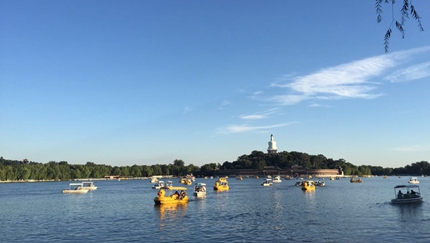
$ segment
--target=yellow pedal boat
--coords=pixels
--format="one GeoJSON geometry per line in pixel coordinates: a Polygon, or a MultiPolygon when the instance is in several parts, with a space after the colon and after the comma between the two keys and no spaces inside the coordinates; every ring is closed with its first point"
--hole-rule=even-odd
{"type": "Polygon", "coordinates": [[[306,191],[310,191],[315,190],[315,182],[311,180],[305,180],[307,181],[303,181],[302,186],[302,190],[306,191]]]}
{"type": "Polygon", "coordinates": [[[190,179],[188,179],[184,177],[180,179],[180,183],[186,185],[192,185],[192,180],[190,179]]]}
{"type": "Polygon", "coordinates": [[[224,191],[229,190],[229,187],[227,179],[223,177],[220,177],[215,183],[214,190],[219,191],[224,191]]]}
{"type": "Polygon", "coordinates": [[[186,192],[187,188],[185,187],[175,187],[171,186],[173,187],[163,187],[158,191],[157,195],[154,199],[155,204],[172,204],[183,203],[187,203],[189,199],[187,194],[186,192]]]}

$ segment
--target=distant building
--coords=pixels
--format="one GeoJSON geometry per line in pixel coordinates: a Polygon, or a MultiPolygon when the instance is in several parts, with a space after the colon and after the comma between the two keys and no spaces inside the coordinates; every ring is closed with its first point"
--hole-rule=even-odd
{"type": "Polygon", "coordinates": [[[267,150],[269,154],[276,154],[277,152],[276,142],[274,140],[273,134],[271,134],[271,137],[269,142],[268,143],[269,146],[267,150]]]}

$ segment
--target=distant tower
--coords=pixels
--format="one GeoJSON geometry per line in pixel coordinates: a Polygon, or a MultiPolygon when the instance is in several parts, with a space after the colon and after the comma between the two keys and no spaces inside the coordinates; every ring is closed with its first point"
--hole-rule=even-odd
{"type": "Polygon", "coordinates": [[[269,154],[276,154],[277,152],[276,142],[274,140],[273,134],[271,134],[271,137],[269,142],[268,143],[269,146],[267,151],[268,151],[269,154]]]}

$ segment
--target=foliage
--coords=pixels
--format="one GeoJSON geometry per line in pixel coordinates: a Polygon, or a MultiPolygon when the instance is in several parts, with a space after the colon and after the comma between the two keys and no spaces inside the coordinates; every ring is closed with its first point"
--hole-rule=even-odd
{"type": "Polygon", "coordinates": [[[261,170],[266,166],[274,166],[283,169],[290,168],[294,165],[298,165],[310,169],[336,169],[341,167],[346,175],[430,175],[430,164],[426,161],[420,161],[404,167],[396,168],[385,168],[378,166],[363,165],[359,166],[354,165],[342,159],[335,160],[331,158],[327,158],[322,154],[315,155],[294,151],[289,152],[285,151],[274,154],[270,154],[259,151],[253,151],[248,155],[242,155],[238,157],[236,161],[232,162],[225,161],[222,165],[218,163],[212,163],[206,164],[200,167],[192,164],[187,165],[181,160],[175,160],[173,164],[163,165],[158,164],[152,165],[113,166],[88,162],[84,165],[77,164],[73,165],[69,164],[65,161],[58,162],[52,161],[45,164],[25,160],[21,161],[13,160],[7,160],[0,156],[0,181],[33,180],[66,180],[88,178],[103,178],[104,176],[113,175],[124,177],[150,177],[156,175],[164,175],[183,176],[187,174],[193,174],[199,176],[207,176],[214,175],[215,171],[220,170],[256,169],[261,170]]]}
{"type": "Polygon", "coordinates": [[[412,0],[403,0],[403,4],[400,11],[400,20],[399,22],[394,11],[394,6],[396,2],[395,0],[376,0],[375,6],[376,10],[377,17],[377,21],[379,24],[382,20],[382,3],[391,4],[391,15],[392,19],[387,31],[384,37],[384,42],[385,52],[388,52],[389,48],[389,42],[392,32],[392,28],[395,26],[398,31],[402,34],[402,38],[406,37],[405,36],[405,23],[407,18],[408,20],[410,16],[417,21],[420,31],[424,31],[423,24],[422,26],[421,18],[416,10],[415,6],[412,4],[412,0]]]}

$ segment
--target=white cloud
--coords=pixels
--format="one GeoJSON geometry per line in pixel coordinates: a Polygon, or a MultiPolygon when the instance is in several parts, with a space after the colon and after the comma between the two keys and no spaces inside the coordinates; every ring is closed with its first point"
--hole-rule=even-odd
{"type": "Polygon", "coordinates": [[[430,62],[427,62],[416,65],[400,70],[396,71],[393,73],[385,77],[385,80],[387,80],[391,82],[403,82],[415,80],[424,78],[430,76],[430,62]]]}
{"type": "Polygon", "coordinates": [[[183,114],[185,114],[190,112],[194,110],[193,107],[189,106],[188,106],[184,108],[183,114]]]}
{"type": "Polygon", "coordinates": [[[268,117],[265,115],[259,115],[255,114],[253,115],[244,115],[240,116],[241,119],[248,120],[253,120],[264,119],[268,117]]]}
{"type": "Polygon", "coordinates": [[[421,145],[411,145],[400,147],[395,148],[392,150],[403,152],[411,152],[426,151],[430,151],[430,144],[425,144],[421,145]]]}
{"type": "Polygon", "coordinates": [[[219,110],[220,108],[220,110],[225,108],[227,106],[231,105],[231,102],[227,100],[223,100],[218,108],[219,110]]]}
{"type": "MultiPolygon", "coordinates": [[[[308,75],[293,77],[289,76],[285,76],[281,82],[277,81],[277,83],[271,84],[271,87],[288,88],[287,94],[283,95],[276,95],[267,100],[276,102],[282,105],[290,105],[298,103],[305,100],[338,99],[352,98],[373,99],[382,95],[382,93],[376,91],[378,83],[373,82],[370,80],[379,77],[390,69],[406,62],[412,55],[419,54],[429,51],[430,47],[424,47],[372,57],[324,69],[308,75]]],[[[429,67],[429,63],[424,64],[406,69],[397,75],[406,79],[406,77],[413,79],[425,77],[430,75],[429,67]]]]}
{"type": "Polygon", "coordinates": [[[279,108],[275,108],[264,112],[250,115],[241,115],[240,118],[244,120],[254,120],[265,119],[269,117],[271,115],[275,113],[278,109],[279,108]]]}
{"type": "Polygon", "coordinates": [[[269,129],[270,129],[287,126],[297,123],[295,122],[291,122],[289,123],[285,123],[272,125],[266,126],[259,126],[239,125],[230,125],[226,127],[218,129],[218,132],[221,133],[231,134],[232,133],[237,133],[250,132],[250,131],[254,132],[258,132],[262,130],[269,129]]]}
{"type": "Polygon", "coordinates": [[[259,96],[263,94],[263,91],[257,91],[253,93],[250,97],[250,98],[254,100],[258,99],[259,96]]]}

